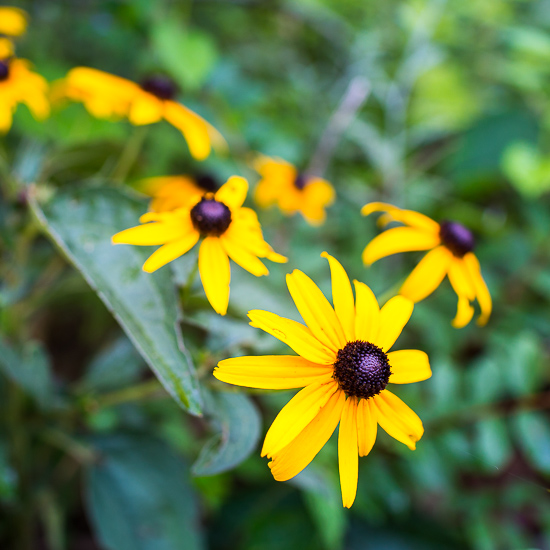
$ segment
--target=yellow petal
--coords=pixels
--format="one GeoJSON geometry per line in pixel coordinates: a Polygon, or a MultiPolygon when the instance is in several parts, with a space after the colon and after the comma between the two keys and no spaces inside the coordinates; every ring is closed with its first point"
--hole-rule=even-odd
{"type": "Polygon", "coordinates": [[[413,302],[402,296],[395,296],[384,305],[380,311],[380,328],[379,333],[374,343],[384,351],[387,352],[393,345],[401,333],[404,327],[410,319],[414,306],[413,302]]]}
{"type": "Polygon", "coordinates": [[[387,230],[376,237],[365,247],[362,255],[363,261],[366,265],[371,265],[376,261],[387,256],[398,253],[409,251],[419,251],[432,249],[440,244],[440,239],[438,234],[422,229],[407,227],[398,227],[387,230]]]}
{"type": "Polygon", "coordinates": [[[463,259],[459,258],[453,257],[448,272],[449,280],[454,290],[458,296],[463,296],[471,301],[475,299],[475,290],[472,279],[463,259]]]}
{"type": "Polygon", "coordinates": [[[288,274],[286,278],[289,291],[297,308],[309,329],[322,344],[335,352],[344,347],[346,340],[342,327],[333,309],[321,291],[309,277],[299,270],[294,270],[292,274],[288,274]]]}
{"type": "Polygon", "coordinates": [[[339,320],[344,331],[345,337],[347,341],[353,341],[355,338],[355,310],[353,293],[348,276],[341,264],[334,258],[324,251],[321,256],[327,259],[330,265],[332,286],[332,295],[335,313],[339,320]]]}
{"type": "Polygon", "coordinates": [[[374,202],[366,205],[362,208],[361,213],[362,215],[367,216],[374,212],[386,212],[395,221],[401,222],[409,226],[427,230],[431,232],[439,234],[440,227],[439,224],[423,214],[409,210],[404,210],[387,203],[379,202],[374,202]]]}
{"type": "Polygon", "coordinates": [[[13,56],[14,54],[14,46],[12,41],[6,38],[0,38],[0,59],[6,59],[13,56]]]}
{"type": "Polygon", "coordinates": [[[343,506],[349,509],[354,501],[356,496],[358,479],[358,436],[357,413],[357,398],[351,397],[346,400],[342,413],[339,430],[338,445],[339,469],[343,506]]]}
{"type": "Polygon", "coordinates": [[[308,328],[295,321],[284,318],[270,312],[258,310],[253,310],[247,313],[251,320],[250,325],[261,329],[277,338],[285,343],[301,356],[312,362],[323,365],[333,365],[336,359],[336,353],[321,344],[308,328]]]}
{"type": "Polygon", "coordinates": [[[0,133],[5,133],[11,128],[12,122],[12,109],[10,105],[2,105],[0,102],[0,133]]]}
{"type": "Polygon", "coordinates": [[[267,433],[260,456],[272,457],[291,442],[316,416],[329,399],[338,389],[338,385],[333,381],[326,383],[317,383],[309,385],[295,395],[283,408],[276,417],[267,433]]]}
{"type": "Polygon", "coordinates": [[[355,339],[373,343],[378,336],[380,324],[380,311],[377,300],[372,291],[367,285],[361,282],[354,280],[356,295],[356,308],[355,331],[355,339]]]}
{"type": "Polygon", "coordinates": [[[154,252],[143,265],[143,270],[149,273],[153,272],[189,251],[197,242],[199,238],[199,233],[195,231],[188,234],[184,237],[173,242],[166,244],[154,252]]]}
{"type": "Polygon", "coordinates": [[[227,237],[226,235],[222,235],[220,239],[226,252],[232,260],[244,269],[256,276],[268,275],[269,273],[268,269],[258,257],[246,250],[232,239],[227,237]]]}
{"type": "Polygon", "coordinates": [[[284,256],[273,251],[267,254],[266,258],[275,263],[286,263],[288,262],[288,258],[284,256]]]}
{"type": "Polygon", "coordinates": [[[20,36],[25,32],[27,25],[27,13],[21,9],[13,7],[0,7],[0,33],[9,36],[20,36]]]}
{"type": "Polygon", "coordinates": [[[239,209],[245,201],[248,190],[248,183],[245,178],[237,176],[232,176],[227,181],[215,194],[215,199],[220,202],[222,202],[231,209],[239,209]]]}
{"type": "Polygon", "coordinates": [[[143,91],[137,94],[130,107],[128,117],[130,122],[135,125],[144,125],[154,123],[160,121],[162,117],[164,107],[163,102],[152,94],[143,91]]]}
{"type": "Polygon", "coordinates": [[[479,262],[476,256],[472,253],[467,253],[464,257],[464,261],[470,274],[473,283],[475,288],[477,300],[480,306],[481,314],[477,321],[478,325],[482,326],[486,324],[492,312],[492,300],[488,289],[485,282],[482,277],[479,262]]]}
{"type": "Polygon", "coordinates": [[[468,324],[471,320],[474,314],[474,308],[470,303],[467,297],[463,296],[459,296],[457,306],[457,312],[455,317],[451,323],[454,328],[462,328],[468,324]]]}
{"type": "Polygon", "coordinates": [[[228,305],[230,288],[230,270],[229,259],[218,237],[206,237],[201,244],[199,251],[199,257],[198,262],[200,275],[206,296],[211,305],[216,312],[221,315],[226,315],[228,305]]]}
{"type": "Polygon", "coordinates": [[[163,244],[177,240],[194,231],[191,225],[183,222],[180,224],[175,223],[155,222],[149,223],[127,229],[112,236],[112,244],[129,244],[146,246],[163,244]]]}
{"type": "Polygon", "coordinates": [[[410,450],[415,450],[417,441],[423,436],[423,426],[419,417],[402,400],[392,393],[384,389],[381,393],[373,397],[372,400],[377,410],[377,420],[381,427],[392,437],[408,446],[410,450]]]}
{"type": "Polygon", "coordinates": [[[418,350],[399,350],[387,354],[392,373],[389,380],[390,383],[403,384],[418,382],[430,378],[432,374],[429,362],[429,358],[425,352],[418,350]]]}
{"type": "Polygon", "coordinates": [[[359,456],[367,456],[370,452],[375,442],[377,434],[377,424],[378,426],[376,410],[371,399],[361,399],[358,404],[357,413],[357,432],[359,456]]]}
{"type": "Polygon", "coordinates": [[[292,478],[305,468],[313,459],[330,438],[337,426],[340,419],[345,400],[345,393],[337,390],[330,398],[324,407],[322,407],[318,414],[298,436],[288,445],[277,454],[269,464],[274,478],[279,481],[285,481],[292,478]]]}
{"type": "Polygon", "coordinates": [[[211,151],[211,143],[208,123],[198,115],[184,106],[174,101],[164,101],[164,119],[181,131],[188,145],[191,155],[197,160],[203,160],[207,158],[211,151]]]}
{"type": "Polygon", "coordinates": [[[332,366],[315,364],[299,356],[289,356],[283,355],[279,356],[240,357],[223,360],[219,362],[213,373],[216,378],[224,382],[240,386],[263,389],[290,389],[303,387],[317,382],[328,381],[332,377],[333,371],[332,366]]]}
{"type": "Polygon", "coordinates": [[[418,264],[405,281],[400,289],[399,293],[416,303],[424,299],[436,289],[442,281],[448,271],[453,258],[452,254],[445,246],[440,246],[429,252],[418,264]]]}

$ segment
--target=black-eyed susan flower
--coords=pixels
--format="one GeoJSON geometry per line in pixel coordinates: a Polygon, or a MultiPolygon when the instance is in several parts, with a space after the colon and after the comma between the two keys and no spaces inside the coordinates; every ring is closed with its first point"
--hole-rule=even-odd
{"type": "Polygon", "coordinates": [[[27,26],[27,15],[25,11],[14,7],[0,6],[0,35],[15,37],[22,35],[25,31],[27,26]]]}
{"type": "Polygon", "coordinates": [[[165,212],[148,212],[139,219],[142,225],[121,231],[112,237],[113,244],[163,245],[148,258],[143,267],[144,272],[153,272],[189,251],[203,237],[199,250],[198,268],[207,299],[217,313],[224,315],[227,311],[229,297],[230,271],[229,258],[246,270],[257,276],[268,275],[268,269],[259,258],[266,258],[275,262],[287,262],[286,258],[274,252],[270,245],[264,241],[260,224],[254,211],[242,206],[248,192],[248,183],[243,177],[233,176],[214,194],[210,193],[196,196],[195,204],[165,212]]]}
{"type": "Polygon", "coordinates": [[[402,384],[424,380],[432,376],[427,355],[419,350],[389,351],[412,314],[414,304],[405,297],[397,296],[391,299],[380,309],[373,293],[367,285],[354,280],[356,294],[355,301],[349,279],[341,264],[327,253],[323,253],[330,263],[334,309],[311,279],[298,269],[287,276],[288,289],[306,325],[287,319],[266,311],[253,310],[248,313],[252,326],[260,328],[287,344],[299,355],[243,357],[222,360],[214,371],[214,376],[222,381],[239,386],[267,389],[302,388],[279,413],[266,435],[261,455],[272,459],[269,465],[275,479],[281,481],[291,479],[309,464],[329,439],[339,423],[338,449],[340,478],[344,507],[350,507],[355,499],[358,477],[358,456],[366,456],[374,446],[378,424],[390,435],[413,450],[424,432],[421,420],[402,400],[386,388],[389,383],[402,384]]]}
{"type": "Polygon", "coordinates": [[[326,207],[332,204],[335,198],[335,191],[331,184],[322,178],[301,173],[291,164],[281,159],[259,155],[254,162],[254,168],[262,177],[256,187],[254,197],[259,206],[266,208],[276,204],[285,215],[293,215],[299,211],[307,221],[312,225],[320,225],[326,220],[326,207]]]}
{"type": "Polygon", "coordinates": [[[401,287],[399,293],[416,303],[424,299],[436,289],[447,275],[452,286],[458,297],[457,313],[452,322],[454,327],[461,328],[468,324],[473,317],[474,309],[471,302],[477,299],[481,312],[477,322],[480,326],[486,324],[492,311],[492,302],[490,294],[481,274],[479,261],[473,253],[475,242],[472,232],[456,221],[444,221],[438,223],[424,215],[410,210],[403,210],[387,203],[375,202],[365,205],[361,211],[364,216],[376,212],[384,212],[383,225],[395,221],[403,223],[405,227],[392,228],[374,238],[363,251],[363,262],[369,266],[379,259],[393,254],[408,251],[429,251],[411,273],[401,287]]]}
{"type": "Polygon", "coordinates": [[[20,103],[26,104],[34,117],[41,120],[47,117],[50,111],[49,103],[46,96],[48,89],[47,81],[40,75],[32,71],[30,63],[26,60],[15,58],[0,59],[0,132],[6,132],[11,128],[13,114],[20,103]]]}
{"type": "Polygon", "coordinates": [[[129,80],[95,69],[84,67],[78,67],[71,70],[58,88],[57,95],[76,101],[82,102],[90,114],[97,118],[115,119],[126,118],[134,125],[146,125],[165,120],[181,131],[187,142],[191,155],[198,160],[203,160],[210,154],[212,145],[225,143],[218,131],[201,117],[183,105],[175,101],[176,88],[171,80],[159,76],[146,79],[139,85],[129,80]]]}
{"type": "Polygon", "coordinates": [[[152,197],[149,207],[150,211],[155,212],[160,212],[171,211],[181,207],[195,204],[199,197],[207,193],[214,193],[218,190],[218,185],[214,177],[206,173],[190,176],[192,175],[161,176],[148,178],[140,181],[137,188],[144,193],[152,197]]]}

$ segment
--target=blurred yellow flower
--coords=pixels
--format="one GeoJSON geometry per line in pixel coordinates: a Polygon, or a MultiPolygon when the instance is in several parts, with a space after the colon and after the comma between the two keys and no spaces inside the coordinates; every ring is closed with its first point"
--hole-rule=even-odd
{"type": "Polygon", "coordinates": [[[46,95],[48,90],[47,81],[40,75],[30,70],[31,65],[27,60],[12,58],[4,58],[0,63],[0,132],[6,132],[11,128],[13,115],[19,103],[25,103],[34,117],[41,120],[49,116],[50,108],[46,95]]]}
{"type": "Polygon", "coordinates": [[[266,208],[276,203],[284,215],[292,215],[299,211],[310,225],[320,225],[326,220],[325,208],[333,203],[335,198],[335,191],[331,184],[322,178],[301,173],[291,164],[279,158],[271,158],[260,154],[255,160],[253,166],[262,178],[256,186],[254,197],[259,206],[266,208]]]}
{"type": "Polygon", "coordinates": [[[4,38],[0,38],[0,59],[4,60],[9,58],[14,55],[14,46],[11,40],[4,38]]]}
{"type": "Polygon", "coordinates": [[[430,295],[440,284],[446,275],[458,297],[457,313],[452,322],[454,327],[461,328],[468,324],[473,317],[474,309],[470,302],[477,299],[481,312],[477,321],[478,325],[486,325],[492,310],[492,299],[481,274],[479,261],[472,251],[475,245],[474,237],[471,231],[459,223],[452,221],[436,222],[424,215],[410,210],[403,210],[387,203],[373,202],[364,206],[361,212],[366,216],[374,212],[386,212],[381,221],[384,225],[392,221],[401,222],[407,226],[389,229],[372,240],[363,251],[363,262],[369,266],[379,259],[393,254],[408,251],[429,251],[404,282],[399,293],[416,303],[430,295]]]}
{"type": "Polygon", "coordinates": [[[192,156],[198,160],[203,160],[210,154],[212,145],[223,146],[225,143],[218,131],[201,117],[183,105],[173,100],[176,94],[175,85],[166,77],[153,77],[146,80],[140,85],[126,79],[95,69],[83,67],[78,67],[69,71],[65,79],[58,86],[57,97],[65,97],[74,101],[81,101],[89,112],[96,118],[117,119],[125,117],[134,125],[146,125],[165,120],[181,131],[187,142],[192,156]]]}
{"type": "Polygon", "coordinates": [[[279,389],[302,388],[279,413],[266,435],[261,455],[272,459],[269,465],[275,480],[285,481],[294,477],[309,464],[329,439],[339,423],[338,452],[343,505],[349,508],[355,500],[358,478],[358,456],[367,456],[375,442],[378,424],[390,435],[413,450],[423,434],[423,425],[418,416],[398,397],[385,388],[389,383],[402,384],[422,381],[432,376],[427,354],[418,350],[389,351],[413,313],[413,302],[401,296],[392,297],[381,309],[368,285],[354,280],[356,297],[355,302],[349,278],[340,263],[325,252],[321,255],[328,259],[331,268],[333,308],[314,282],[299,269],[287,276],[287,285],[295,304],[307,326],[266,311],[254,310],[249,312],[250,324],[274,336],[292,348],[299,355],[247,357],[238,357],[221,361],[213,372],[215,377],[230,384],[261,389],[279,389]]]}
{"type": "Polygon", "coordinates": [[[26,12],[18,8],[12,7],[0,7],[0,34],[8,36],[14,36],[14,37],[22,35],[25,31],[27,26],[27,19],[28,17],[26,12]]]}
{"type": "Polygon", "coordinates": [[[138,189],[152,198],[149,208],[151,212],[160,212],[171,211],[181,207],[195,204],[200,196],[208,192],[213,193],[217,192],[218,186],[214,178],[206,173],[193,176],[187,175],[153,177],[142,180],[138,183],[138,189]]]}
{"type": "Polygon", "coordinates": [[[260,225],[254,211],[242,206],[248,192],[248,183],[243,177],[233,176],[214,194],[195,195],[195,203],[169,212],[150,212],[139,218],[142,225],[121,231],[112,237],[113,244],[163,245],[148,258],[143,267],[144,272],[153,272],[187,252],[203,237],[199,251],[198,266],[201,279],[207,298],[216,312],[224,316],[227,311],[229,298],[230,270],[229,258],[246,270],[257,276],[267,275],[269,271],[259,258],[266,258],[272,261],[282,263],[287,262],[286,258],[274,252],[270,245],[264,241],[260,225]]]}

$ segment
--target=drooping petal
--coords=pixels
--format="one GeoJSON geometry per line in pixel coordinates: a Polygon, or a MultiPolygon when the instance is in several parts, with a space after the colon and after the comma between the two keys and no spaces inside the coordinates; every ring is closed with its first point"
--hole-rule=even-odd
{"type": "Polygon", "coordinates": [[[361,399],[358,404],[357,413],[357,431],[359,456],[363,457],[368,455],[374,445],[376,439],[378,422],[377,421],[377,414],[371,399],[361,399]]]}
{"type": "Polygon", "coordinates": [[[385,212],[395,221],[401,222],[409,226],[427,230],[434,233],[439,233],[440,227],[438,223],[423,214],[409,210],[404,210],[387,203],[379,202],[373,202],[364,206],[361,211],[362,215],[367,216],[374,212],[385,212]]]}
{"type": "Polygon", "coordinates": [[[317,415],[299,435],[288,445],[275,455],[269,465],[274,478],[279,481],[285,481],[292,478],[304,469],[313,459],[330,438],[340,420],[345,400],[345,393],[339,390],[334,393],[317,415]]]}
{"type": "Polygon", "coordinates": [[[419,263],[404,282],[399,293],[416,303],[422,300],[432,293],[439,285],[447,273],[453,259],[452,253],[445,246],[440,246],[429,252],[419,263]]]}
{"type": "Polygon", "coordinates": [[[451,323],[454,328],[462,328],[468,324],[471,320],[474,314],[474,307],[470,303],[467,297],[463,296],[459,296],[457,306],[457,312],[455,317],[451,323]]]}
{"type": "Polygon", "coordinates": [[[346,342],[345,336],[341,325],[332,307],[326,298],[317,286],[309,277],[299,270],[294,270],[291,274],[287,274],[286,280],[289,291],[297,308],[308,327],[318,340],[328,348],[336,352],[344,346],[346,342]]]}
{"type": "Polygon", "coordinates": [[[475,296],[475,288],[471,276],[465,263],[461,258],[453,258],[449,267],[448,274],[449,280],[454,290],[458,296],[462,296],[466,298],[470,301],[474,300],[475,296]]]}
{"type": "Polygon", "coordinates": [[[374,343],[386,353],[391,348],[401,333],[404,327],[410,319],[414,306],[413,302],[402,296],[395,296],[384,305],[380,311],[380,329],[377,337],[374,343]]]}
{"type": "Polygon", "coordinates": [[[492,312],[492,299],[486,284],[482,276],[479,262],[476,256],[472,253],[469,253],[464,256],[464,261],[470,274],[473,283],[475,288],[477,300],[481,310],[481,314],[477,321],[478,325],[482,326],[486,324],[492,312]]]}
{"type": "Polygon", "coordinates": [[[364,283],[354,280],[356,295],[356,308],[355,331],[355,338],[367,342],[374,342],[377,338],[380,325],[380,310],[375,296],[371,289],[364,283]]]}
{"type": "Polygon", "coordinates": [[[432,374],[427,354],[419,350],[399,350],[387,354],[392,373],[389,380],[390,383],[403,384],[418,382],[430,378],[432,374]]]}
{"type": "Polygon", "coordinates": [[[263,389],[291,389],[304,387],[310,384],[331,380],[333,372],[332,366],[313,363],[299,356],[260,356],[256,357],[250,356],[233,358],[220,361],[214,371],[214,376],[224,382],[240,386],[263,389]]]}
{"type": "Polygon", "coordinates": [[[358,478],[358,435],[357,412],[357,397],[349,397],[345,402],[341,418],[339,431],[338,444],[339,470],[343,504],[344,507],[350,508],[356,497],[358,478]]]}
{"type": "Polygon", "coordinates": [[[387,390],[383,390],[380,394],[376,395],[372,399],[377,409],[377,420],[380,425],[390,436],[403,443],[412,450],[415,450],[417,441],[422,437],[424,429],[421,421],[414,411],[395,395],[387,390]]]}
{"type": "Polygon", "coordinates": [[[283,408],[276,417],[267,433],[260,456],[272,457],[295,439],[298,435],[316,416],[329,399],[338,389],[337,383],[333,381],[328,383],[317,383],[309,385],[295,395],[283,408]]]}
{"type": "Polygon", "coordinates": [[[330,265],[332,286],[332,295],[335,313],[339,320],[344,331],[345,337],[347,341],[353,341],[355,338],[355,309],[353,293],[349,278],[343,267],[336,259],[325,252],[320,255],[327,259],[330,265]]]}
{"type": "Polygon", "coordinates": [[[151,273],[186,253],[196,244],[199,238],[199,233],[194,231],[175,241],[164,245],[153,253],[144,264],[142,269],[146,272],[151,273]]]}
{"type": "Polygon", "coordinates": [[[268,269],[259,258],[241,246],[238,242],[224,234],[220,238],[223,246],[226,252],[232,260],[244,269],[256,276],[268,275],[269,273],[268,269]]]}
{"type": "Polygon", "coordinates": [[[440,238],[438,234],[422,229],[407,227],[397,227],[385,231],[370,241],[370,242],[365,248],[362,255],[363,261],[366,265],[371,265],[379,259],[398,253],[410,251],[419,251],[432,249],[440,244],[440,238]]]}
{"type": "Polygon", "coordinates": [[[230,288],[230,268],[229,259],[218,237],[206,237],[201,244],[198,257],[199,272],[206,296],[215,311],[221,315],[226,315],[228,305],[230,288]]]}
{"type": "Polygon", "coordinates": [[[258,310],[248,311],[248,315],[251,320],[250,325],[261,329],[277,338],[285,343],[301,356],[312,362],[323,365],[333,365],[336,359],[336,353],[323,345],[312,333],[308,328],[295,321],[284,318],[270,312],[258,310]]]}
{"type": "Polygon", "coordinates": [[[245,201],[248,190],[248,183],[245,178],[237,176],[231,176],[215,194],[215,199],[218,201],[223,203],[231,209],[239,209],[245,201]]]}

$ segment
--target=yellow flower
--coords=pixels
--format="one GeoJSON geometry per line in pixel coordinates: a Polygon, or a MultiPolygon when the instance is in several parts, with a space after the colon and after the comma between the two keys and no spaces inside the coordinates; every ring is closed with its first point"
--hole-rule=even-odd
{"type": "Polygon", "coordinates": [[[229,297],[230,269],[229,258],[246,270],[257,276],[267,275],[269,271],[259,258],[266,258],[272,261],[282,263],[287,262],[286,258],[274,252],[270,245],[264,241],[260,225],[255,212],[248,208],[242,207],[248,191],[248,183],[243,177],[232,176],[215,194],[209,193],[202,196],[196,196],[195,204],[167,212],[150,212],[139,218],[142,225],[122,231],[112,237],[112,243],[117,244],[150,245],[163,245],[150,256],[143,266],[144,271],[153,272],[187,252],[203,237],[199,251],[198,268],[207,299],[218,314],[226,315],[229,297]]]}
{"type": "Polygon", "coordinates": [[[263,177],[256,186],[254,198],[259,206],[266,208],[276,203],[284,215],[292,215],[299,211],[310,225],[320,225],[326,220],[325,208],[333,203],[335,198],[335,191],[331,184],[322,178],[301,173],[291,164],[281,159],[259,155],[254,162],[254,169],[263,177]]]}
{"type": "Polygon", "coordinates": [[[27,13],[19,8],[11,7],[0,7],[0,34],[8,36],[20,36],[25,32],[27,25],[27,13]]]}
{"type": "Polygon", "coordinates": [[[350,507],[355,499],[358,477],[358,456],[366,456],[374,446],[378,424],[390,435],[413,450],[424,432],[421,420],[401,399],[386,389],[388,383],[402,384],[424,380],[432,376],[427,355],[419,350],[389,351],[412,314],[413,302],[401,296],[392,297],[381,309],[368,285],[354,280],[356,294],[355,303],[349,278],[340,263],[325,252],[321,255],[328,259],[331,268],[333,308],[314,282],[298,269],[287,276],[287,285],[295,304],[307,326],[265,311],[253,310],[248,313],[252,326],[260,328],[284,342],[299,355],[240,357],[220,361],[213,375],[221,381],[241,386],[268,389],[304,388],[293,397],[277,416],[266,435],[261,455],[272,459],[269,465],[275,480],[285,481],[295,476],[309,464],[329,439],[339,423],[338,449],[340,478],[344,507],[350,507]]]}
{"type": "Polygon", "coordinates": [[[0,60],[0,132],[7,132],[12,124],[12,117],[19,103],[25,103],[36,119],[45,119],[49,114],[50,110],[48,101],[46,97],[48,86],[47,81],[40,75],[30,70],[30,63],[22,59],[9,58],[0,60]]]}
{"type": "Polygon", "coordinates": [[[158,122],[163,118],[182,132],[187,142],[192,156],[199,160],[203,160],[210,154],[212,145],[222,145],[224,141],[220,134],[207,122],[201,117],[173,99],[177,90],[171,81],[163,77],[155,77],[147,79],[140,85],[126,79],[95,69],[83,67],[78,67],[69,71],[65,79],[59,86],[57,92],[59,96],[66,97],[74,101],[81,101],[89,112],[97,118],[116,119],[126,117],[133,125],[145,125],[158,122]]]}
{"type": "Polygon", "coordinates": [[[393,254],[408,251],[429,251],[404,282],[399,293],[416,303],[422,300],[432,293],[447,275],[454,290],[458,297],[457,313],[452,323],[454,327],[461,328],[468,324],[473,317],[474,309],[470,302],[477,299],[481,312],[477,321],[478,325],[486,325],[492,310],[492,299],[481,274],[479,261],[472,251],[475,245],[473,234],[469,229],[454,221],[444,221],[438,223],[424,215],[410,210],[403,210],[387,203],[373,202],[364,206],[361,212],[365,216],[375,212],[386,212],[382,219],[383,226],[392,221],[401,222],[407,226],[389,229],[372,240],[363,251],[363,262],[369,266],[379,259],[393,254]]]}
{"type": "Polygon", "coordinates": [[[160,212],[171,211],[184,206],[193,205],[197,202],[198,198],[208,192],[213,193],[217,190],[218,186],[213,177],[207,174],[200,174],[193,177],[188,175],[172,176],[165,176],[153,177],[142,180],[138,185],[139,190],[148,195],[153,197],[149,206],[150,211],[155,212],[160,212]]]}

